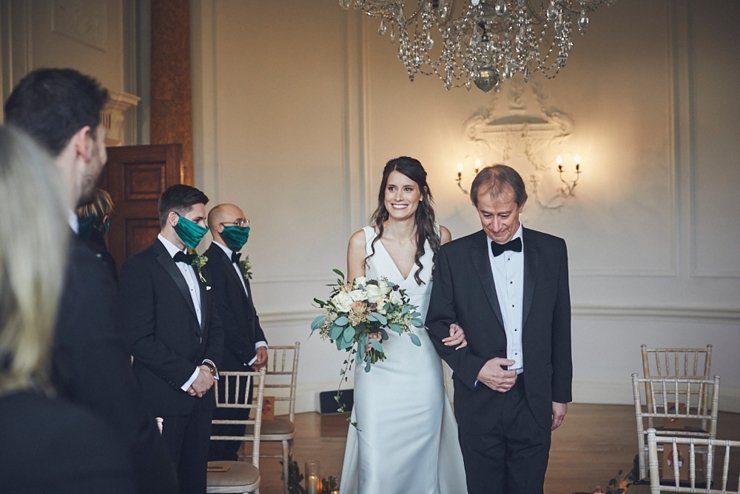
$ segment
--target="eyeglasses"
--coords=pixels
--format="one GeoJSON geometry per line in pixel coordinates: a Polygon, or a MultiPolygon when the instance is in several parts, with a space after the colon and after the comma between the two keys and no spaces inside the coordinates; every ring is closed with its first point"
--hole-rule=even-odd
{"type": "Polygon", "coordinates": [[[241,218],[228,222],[222,222],[219,224],[224,225],[233,225],[239,227],[245,227],[250,225],[250,223],[249,219],[241,218]]]}

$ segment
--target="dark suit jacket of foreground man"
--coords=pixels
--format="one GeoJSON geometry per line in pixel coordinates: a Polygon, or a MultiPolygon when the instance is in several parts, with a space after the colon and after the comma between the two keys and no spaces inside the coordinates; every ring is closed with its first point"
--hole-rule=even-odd
{"type": "MultiPolygon", "coordinates": [[[[213,389],[209,390],[202,398],[191,396],[180,388],[206,358],[219,365],[223,348],[223,331],[213,306],[210,287],[198,277],[201,305],[201,324],[198,320],[187,283],[175,262],[158,238],[151,246],[126,260],[121,271],[120,287],[122,311],[121,315],[125,334],[131,345],[134,358],[133,369],[141,388],[142,401],[152,415],[164,417],[164,440],[168,442],[167,417],[190,417],[191,423],[197,424],[198,448],[176,447],[170,444],[170,452],[176,449],[181,456],[178,478],[183,479],[183,471],[200,470],[200,464],[205,465],[210,437],[211,415],[215,403],[213,389]]],[[[180,485],[180,492],[187,492],[192,486],[180,485]]]]}
{"type": "Polygon", "coordinates": [[[160,494],[176,492],[176,477],[168,454],[151,415],[146,412],[139,399],[137,385],[130,366],[130,356],[123,339],[115,330],[114,317],[115,283],[108,268],[83,241],[75,235],[71,235],[69,260],[52,349],[52,380],[60,395],[92,411],[107,422],[118,434],[122,443],[128,447],[135,470],[138,492],[160,494]]]}
{"type": "MultiPolygon", "coordinates": [[[[484,433],[490,429],[490,423],[497,418],[507,394],[494,391],[477,381],[478,372],[490,358],[507,356],[507,341],[488,254],[489,242],[483,230],[441,246],[435,262],[433,288],[426,322],[437,350],[454,372],[454,403],[461,436],[484,433]],[[448,329],[451,322],[457,322],[464,329],[468,347],[459,350],[443,345],[439,340],[448,335],[448,329]]],[[[538,425],[549,429],[552,418],[552,401],[567,403],[572,400],[571,391],[572,372],[570,326],[571,318],[566,245],[562,239],[523,227],[524,270],[523,275],[522,342],[524,357],[524,375],[526,401],[538,425]]]]}

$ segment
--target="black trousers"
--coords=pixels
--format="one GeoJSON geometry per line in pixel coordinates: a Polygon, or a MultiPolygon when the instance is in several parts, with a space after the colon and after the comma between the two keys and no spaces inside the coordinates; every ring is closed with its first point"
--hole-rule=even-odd
{"type": "Polygon", "coordinates": [[[180,416],[164,416],[162,436],[173,460],[178,479],[180,494],[203,494],[206,490],[208,451],[211,429],[211,415],[213,408],[213,393],[209,392],[203,398],[195,399],[195,405],[190,415],[180,416]]]}
{"type": "Polygon", "coordinates": [[[536,421],[526,401],[524,374],[520,374],[513,388],[503,396],[501,412],[496,419],[492,419],[488,430],[475,432],[460,432],[460,442],[466,471],[468,494],[542,494],[545,475],[548,461],[551,438],[550,426],[542,428],[536,421]]]}

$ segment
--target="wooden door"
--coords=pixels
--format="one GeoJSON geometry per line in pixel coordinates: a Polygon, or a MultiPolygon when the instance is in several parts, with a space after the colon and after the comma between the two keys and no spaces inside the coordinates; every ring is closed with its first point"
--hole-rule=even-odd
{"type": "Polygon", "coordinates": [[[158,200],[163,191],[167,188],[182,181],[182,146],[178,144],[134,146],[107,147],[108,161],[98,185],[109,192],[114,203],[114,210],[108,235],[108,247],[119,268],[126,258],[142,250],[153,242],[160,230],[158,215],[158,200]]]}

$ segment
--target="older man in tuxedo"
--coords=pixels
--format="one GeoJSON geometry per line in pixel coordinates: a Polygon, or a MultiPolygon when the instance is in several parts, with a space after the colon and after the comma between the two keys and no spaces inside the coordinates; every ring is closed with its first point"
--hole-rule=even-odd
{"type": "Polygon", "coordinates": [[[518,219],[527,197],[523,179],[514,169],[503,164],[482,169],[471,186],[471,199],[479,214],[483,230],[441,246],[435,265],[434,282],[426,324],[435,347],[454,372],[455,405],[469,494],[482,494],[494,491],[511,494],[542,494],[552,431],[561,425],[571,398],[572,369],[570,331],[570,304],[566,244],[562,239],[523,227],[518,219]],[[459,323],[465,330],[468,347],[456,350],[441,343],[453,321],[459,323]]]}
{"type": "MultiPolygon", "coordinates": [[[[72,402],[86,408],[107,422],[116,432],[121,442],[126,446],[135,469],[138,492],[157,494],[176,492],[176,478],[168,455],[152,416],[148,415],[140,403],[135,379],[131,370],[129,352],[115,327],[114,310],[116,286],[109,269],[77,235],[78,225],[77,217],[71,209],[68,213],[72,233],[64,288],[55,330],[51,359],[51,378],[60,395],[72,402]]],[[[27,74],[15,87],[4,105],[6,123],[27,132],[50,152],[72,200],[78,205],[92,200],[98,178],[107,160],[105,142],[106,130],[101,121],[101,113],[108,99],[108,92],[96,80],[73,69],[38,69],[27,74]]]]}
{"type": "Polygon", "coordinates": [[[203,272],[206,259],[193,253],[205,233],[205,205],[208,201],[207,195],[193,187],[178,184],[167,189],[159,199],[160,234],[151,246],[127,260],[121,270],[120,293],[124,333],[132,348],[134,372],[139,382],[143,401],[151,413],[164,419],[162,435],[176,465],[181,493],[203,494],[206,489],[206,472],[212,413],[215,403],[212,389],[223,349],[223,331],[215,308],[210,286],[203,272]]]}
{"type": "MultiPolygon", "coordinates": [[[[249,238],[250,226],[242,209],[235,204],[218,204],[208,214],[208,223],[213,241],[205,253],[209,260],[206,266],[206,275],[212,285],[218,313],[223,325],[225,338],[224,352],[220,369],[226,371],[243,371],[252,368],[256,370],[266,365],[268,356],[266,339],[254,305],[246,263],[241,260],[241,250],[249,238]]],[[[236,441],[212,441],[209,456],[211,460],[236,460],[238,449],[241,443],[236,441]]],[[[213,418],[224,419],[245,419],[243,411],[236,409],[215,409],[213,418]]],[[[213,430],[221,434],[237,435],[243,432],[243,427],[238,426],[216,425],[213,430]]]]}

